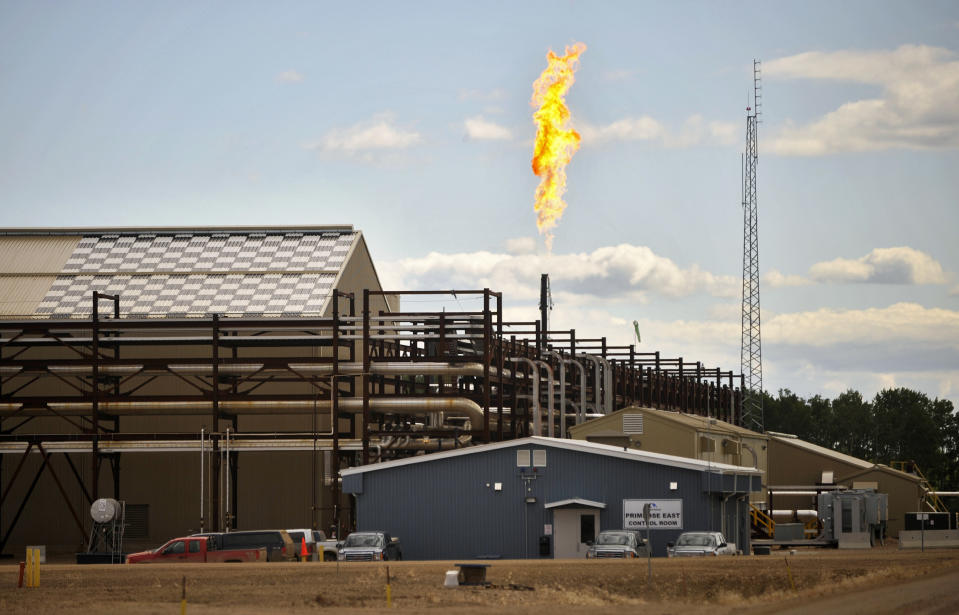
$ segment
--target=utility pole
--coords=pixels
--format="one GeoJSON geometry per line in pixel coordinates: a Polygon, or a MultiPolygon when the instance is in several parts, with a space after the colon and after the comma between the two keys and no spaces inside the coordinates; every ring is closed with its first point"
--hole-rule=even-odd
{"type": "Polygon", "coordinates": [[[761,112],[761,62],[754,59],[753,66],[754,97],[752,106],[746,108],[746,151],[743,158],[742,203],[744,219],[742,297],[741,368],[744,377],[743,402],[741,425],[759,432],[764,431],[760,313],[758,213],[757,190],[758,140],[758,128],[761,112]]]}

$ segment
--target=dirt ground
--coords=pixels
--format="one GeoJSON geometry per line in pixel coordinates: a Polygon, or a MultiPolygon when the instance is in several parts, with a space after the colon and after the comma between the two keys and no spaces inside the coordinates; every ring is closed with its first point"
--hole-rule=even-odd
{"type": "MultiPolygon", "coordinates": [[[[399,613],[444,612],[469,614],[489,612],[556,613],[594,613],[598,607],[606,613],[720,613],[822,612],[820,606],[832,612],[896,613],[959,613],[959,550],[908,552],[887,547],[864,552],[825,550],[774,551],[772,555],[699,559],[653,559],[651,583],[647,581],[647,561],[493,560],[488,572],[489,587],[443,588],[444,572],[455,568],[453,561],[390,562],[392,610],[399,613]]],[[[386,563],[221,564],[82,566],[54,563],[42,566],[40,588],[16,589],[18,566],[13,562],[0,564],[0,613],[134,613],[179,613],[182,583],[186,578],[187,612],[219,614],[328,612],[335,613],[366,613],[386,610],[386,563]]]]}

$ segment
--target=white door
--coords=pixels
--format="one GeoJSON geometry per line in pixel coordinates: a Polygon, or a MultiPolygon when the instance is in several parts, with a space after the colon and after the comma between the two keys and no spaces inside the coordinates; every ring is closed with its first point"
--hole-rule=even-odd
{"type": "Polygon", "coordinates": [[[553,510],[553,550],[554,558],[560,559],[577,558],[585,558],[587,549],[586,540],[593,541],[599,531],[599,510],[586,508],[566,508],[553,510]]]}

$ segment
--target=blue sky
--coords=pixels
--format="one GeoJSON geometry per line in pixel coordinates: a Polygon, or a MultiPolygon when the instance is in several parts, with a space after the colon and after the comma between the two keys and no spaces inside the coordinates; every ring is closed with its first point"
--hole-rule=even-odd
{"type": "Polygon", "coordinates": [[[555,326],[630,344],[632,319],[640,320],[644,349],[738,370],[742,227],[740,163],[753,57],[763,60],[763,117],[758,178],[765,388],[833,396],[851,386],[870,396],[884,386],[909,386],[959,402],[959,34],[959,6],[954,2],[708,2],[338,3],[306,2],[0,2],[0,226],[351,224],[364,231],[384,283],[394,288],[492,288],[505,291],[508,317],[534,318],[540,271],[551,273],[555,326]],[[568,168],[567,208],[547,256],[533,213],[531,85],[545,66],[545,53],[580,40],[587,46],[567,101],[583,145],[568,168]]]}

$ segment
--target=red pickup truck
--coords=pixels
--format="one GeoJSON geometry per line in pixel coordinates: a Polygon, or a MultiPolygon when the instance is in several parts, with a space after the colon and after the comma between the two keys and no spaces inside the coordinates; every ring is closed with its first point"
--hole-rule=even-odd
{"type": "Polygon", "coordinates": [[[267,562],[266,548],[241,549],[233,550],[208,550],[208,537],[185,537],[172,539],[160,547],[154,550],[129,554],[126,559],[127,563],[160,563],[225,562],[267,562]]]}

